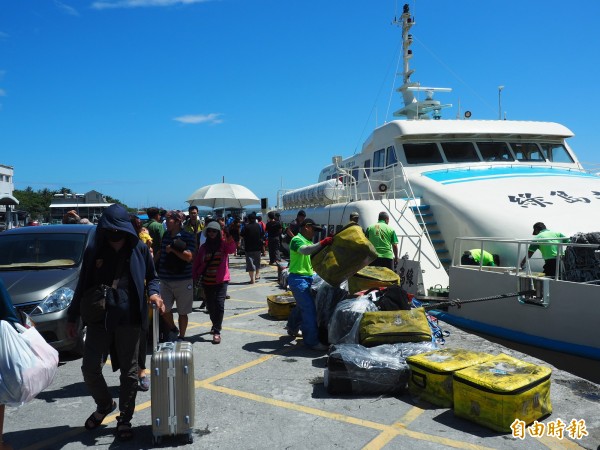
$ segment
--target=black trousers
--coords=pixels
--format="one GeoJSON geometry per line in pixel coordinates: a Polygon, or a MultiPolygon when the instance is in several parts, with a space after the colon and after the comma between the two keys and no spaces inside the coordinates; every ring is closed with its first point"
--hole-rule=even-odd
{"type": "Polygon", "coordinates": [[[280,249],[280,237],[272,237],[274,238],[269,237],[268,240],[269,262],[271,264],[275,263],[281,260],[280,249]]]}
{"type": "Polygon", "coordinates": [[[556,273],[556,258],[551,258],[553,259],[549,259],[545,260],[545,263],[543,267],[544,274],[545,276],[554,278],[556,273]]]}
{"type": "Polygon", "coordinates": [[[391,270],[394,270],[393,259],[379,257],[369,264],[370,266],[385,267],[391,270]]]}
{"type": "Polygon", "coordinates": [[[216,334],[220,334],[224,315],[224,306],[227,293],[228,282],[221,283],[223,284],[209,285],[204,284],[206,307],[207,307],[212,324],[212,329],[216,334]]]}
{"type": "Polygon", "coordinates": [[[98,411],[109,411],[113,400],[102,372],[104,366],[113,346],[115,352],[112,356],[118,359],[112,363],[118,365],[120,372],[119,407],[123,421],[130,421],[134,411],[138,382],[138,355],[141,326],[122,325],[117,327],[115,331],[111,332],[106,331],[103,324],[98,325],[88,325],[82,367],[84,381],[97,406],[98,411]]]}

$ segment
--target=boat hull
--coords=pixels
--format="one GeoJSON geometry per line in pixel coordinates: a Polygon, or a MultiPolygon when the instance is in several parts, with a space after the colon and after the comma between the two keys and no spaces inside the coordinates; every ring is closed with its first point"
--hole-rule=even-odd
{"type": "MultiPolygon", "coordinates": [[[[550,279],[546,281],[549,294],[547,307],[520,302],[517,297],[509,297],[495,300],[462,304],[460,308],[450,307],[448,312],[433,310],[433,314],[441,320],[459,327],[513,341],[592,359],[600,360],[600,334],[594,325],[600,318],[600,286],[588,284],[568,282],[550,279]]],[[[452,266],[450,270],[450,298],[454,299],[467,300],[517,292],[519,288],[519,278],[509,271],[503,272],[478,270],[472,268],[452,266]]]]}

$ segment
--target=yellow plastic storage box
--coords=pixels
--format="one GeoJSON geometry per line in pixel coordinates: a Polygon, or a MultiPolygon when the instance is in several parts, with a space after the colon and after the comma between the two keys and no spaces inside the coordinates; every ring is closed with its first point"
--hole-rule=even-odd
{"type": "Polygon", "coordinates": [[[288,291],[283,294],[280,294],[267,296],[268,310],[268,314],[272,317],[279,320],[283,320],[288,318],[292,308],[296,306],[296,302],[291,292],[288,291]]]}
{"type": "Polygon", "coordinates": [[[453,376],[454,372],[479,363],[492,359],[493,355],[485,353],[453,348],[446,348],[425,353],[411,356],[406,359],[411,371],[408,383],[409,392],[420,399],[424,400],[441,407],[451,407],[453,403],[453,376]]]}
{"type": "Polygon", "coordinates": [[[511,432],[510,425],[517,419],[529,424],[550,414],[552,410],[550,397],[551,369],[523,361],[504,354],[501,354],[486,362],[472,366],[456,372],[453,377],[454,409],[456,415],[470,420],[474,422],[500,432],[511,432]]]}

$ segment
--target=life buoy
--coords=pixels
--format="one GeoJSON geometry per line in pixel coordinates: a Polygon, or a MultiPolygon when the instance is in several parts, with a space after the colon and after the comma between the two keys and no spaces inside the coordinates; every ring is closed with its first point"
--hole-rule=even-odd
{"type": "Polygon", "coordinates": [[[379,185],[379,188],[378,186],[380,192],[386,192],[387,190],[387,185],[383,183],[379,185]]]}

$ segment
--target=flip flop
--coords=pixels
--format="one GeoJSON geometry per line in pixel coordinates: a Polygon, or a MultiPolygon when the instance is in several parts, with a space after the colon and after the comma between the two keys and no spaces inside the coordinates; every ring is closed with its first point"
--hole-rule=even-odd
{"type": "Polygon", "coordinates": [[[84,424],[85,428],[90,431],[95,429],[99,427],[102,423],[105,418],[111,413],[116,410],[117,406],[116,402],[114,400],[109,410],[105,413],[97,410],[88,417],[84,424]],[[102,416],[101,418],[97,418],[94,414],[101,414],[102,416]]]}

